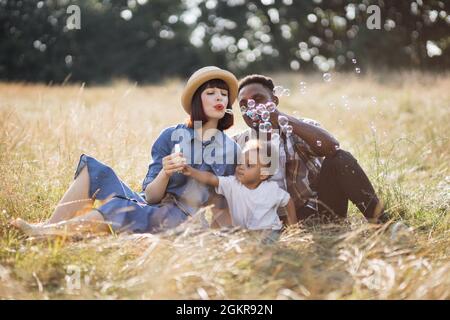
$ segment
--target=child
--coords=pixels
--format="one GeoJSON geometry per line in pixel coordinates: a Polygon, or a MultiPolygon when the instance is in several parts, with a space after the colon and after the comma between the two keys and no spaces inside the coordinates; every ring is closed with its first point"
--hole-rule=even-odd
{"type": "Polygon", "coordinates": [[[230,209],[233,225],[253,230],[267,229],[278,230],[282,229],[282,224],[278,216],[277,211],[278,207],[286,207],[288,214],[288,224],[293,224],[297,223],[297,219],[294,205],[288,193],[279,187],[277,183],[266,181],[269,177],[269,172],[270,161],[267,165],[261,163],[261,144],[255,141],[249,141],[243,151],[243,163],[238,165],[234,176],[216,176],[209,172],[197,170],[187,165],[183,168],[183,174],[190,176],[200,182],[215,187],[217,193],[223,195],[226,199],[230,209]]]}

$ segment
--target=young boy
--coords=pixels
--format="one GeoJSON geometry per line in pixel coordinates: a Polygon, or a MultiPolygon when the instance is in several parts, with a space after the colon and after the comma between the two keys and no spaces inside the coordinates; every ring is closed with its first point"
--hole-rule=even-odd
{"type": "Polygon", "coordinates": [[[297,223],[297,219],[294,204],[287,192],[280,188],[276,182],[270,182],[266,180],[270,177],[269,170],[270,162],[264,165],[261,160],[261,144],[255,141],[249,141],[243,151],[243,163],[238,165],[234,176],[216,176],[210,172],[200,171],[187,165],[183,170],[183,174],[191,177],[202,183],[215,187],[217,193],[223,195],[226,199],[230,209],[233,225],[253,230],[269,229],[274,230],[281,230],[282,224],[277,213],[278,207],[286,207],[288,214],[288,224],[293,224],[297,223]]]}

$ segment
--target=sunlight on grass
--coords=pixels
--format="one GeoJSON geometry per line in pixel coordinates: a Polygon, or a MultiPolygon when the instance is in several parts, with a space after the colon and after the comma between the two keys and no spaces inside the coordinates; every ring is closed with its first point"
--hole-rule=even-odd
{"type": "MultiPolygon", "coordinates": [[[[320,76],[274,75],[276,82],[291,90],[290,97],[281,97],[281,109],[292,114],[317,120],[339,140],[342,148],[353,153],[366,171],[387,207],[393,221],[381,226],[368,225],[354,206],[350,206],[350,216],[344,225],[306,225],[286,230],[276,243],[262,243],[263,234],[233,229],[215,230],[203,229],[195,220],[163,235],[128,235],[35,241],[26,240],[8,226],[8,218],[19,217],[39,223],[48,217],[72,180],[80,154],[86,153],[111,166],[125,182],[138,191],[150,161],[150,147],[163,128],[181,122],[186,118],[179,101],[183,82],[172,81],[156,86],[137,87],[124,81],[105,87],[25,85],[21,84],[0,84],[0,298],[68,298],[225,299],[450,299],[449,225],[450,199],[450,141],[450,76],[419,73],[375,74],[364,76],[334,75],[331,82],[323,82],[320,76]],[[299,89],[300,80],[307,83],[307,90],[302,94],[299,89]]],[[[245,128],[242,119],[237,118],[229,134],[245,128]]]]}

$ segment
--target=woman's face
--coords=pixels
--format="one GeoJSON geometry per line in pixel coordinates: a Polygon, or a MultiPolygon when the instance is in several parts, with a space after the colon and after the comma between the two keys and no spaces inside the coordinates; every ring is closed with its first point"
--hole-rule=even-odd
{"type": "Polygon", "coordinates": [[[203,109],[205,114],[209,120],[214,119],[220,120],[224,117],[225,113],[228,103],[228,92],[226,89],[222,89],[214,87],[215,88],[206,88],[201,94],[201,98],[203,109]]]}

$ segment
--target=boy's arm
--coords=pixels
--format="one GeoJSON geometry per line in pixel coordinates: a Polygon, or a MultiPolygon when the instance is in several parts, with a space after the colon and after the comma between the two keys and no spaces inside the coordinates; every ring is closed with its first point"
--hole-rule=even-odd
{"type": "Polygon", "coordinates": [[[298,221],[295,209],[295,207],[294,203],[292,199],[289,199],[289,201],[286,206],[287,212],[288,214],[287,219],[288,225],[293,225],[297,223],[298,221]]]}
{"type": "Polygon", "coordinates": [[[182,173],[187,176],[190,176],[196,180],[200,182],[214,187],[218,187],[219,183],[219,179],[213,174],[209,172],[197,170],[188,165],[186,165],[183,169],[182,173]]]}

